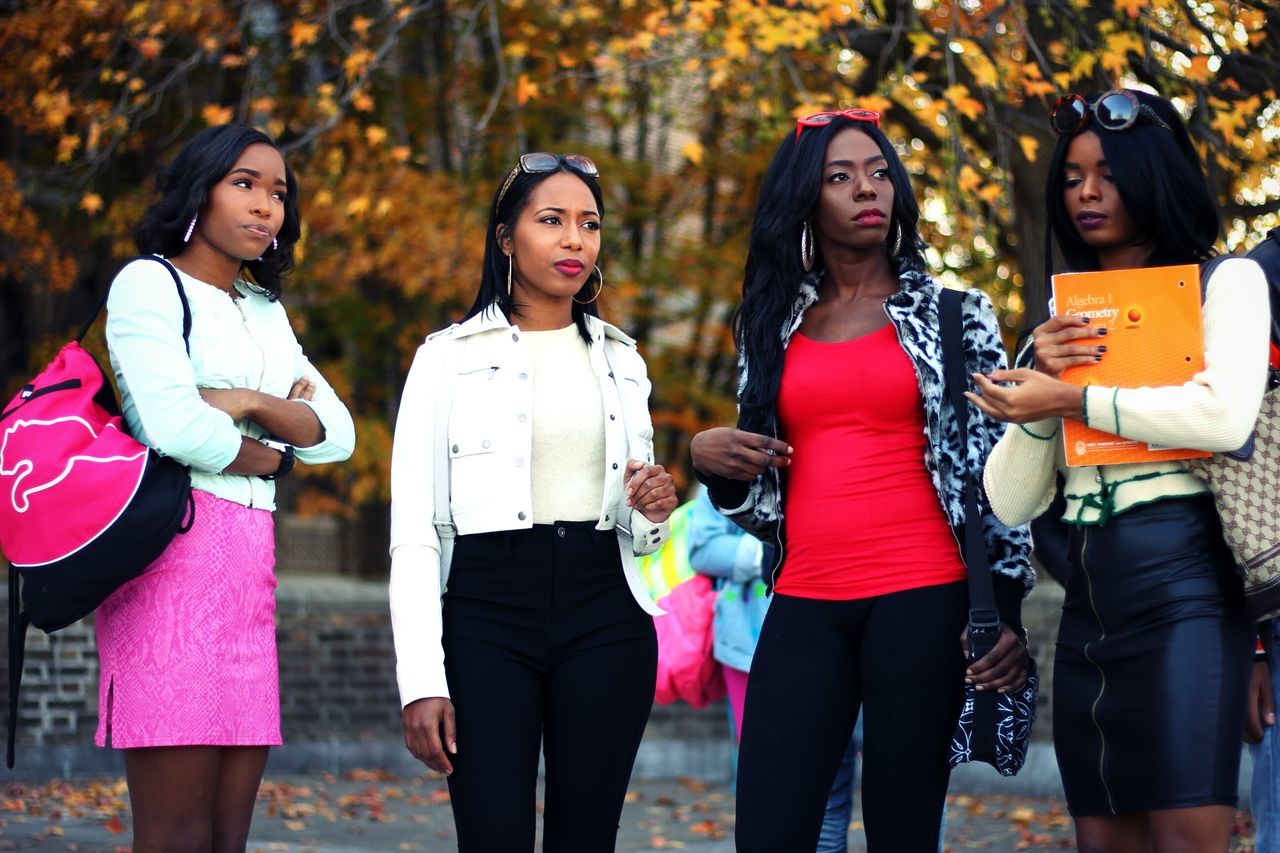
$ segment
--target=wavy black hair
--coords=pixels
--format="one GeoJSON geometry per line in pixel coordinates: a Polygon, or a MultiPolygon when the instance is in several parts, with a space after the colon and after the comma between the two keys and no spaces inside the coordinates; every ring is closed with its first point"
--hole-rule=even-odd
{"type": "MultiPolygon", "coordinates": [[[[230,172],[245,149],[253,144],[264,144],[278,151],[278,147],[270,137],[255,128],[237,123],[207,128],[186,144],[168,167],[162,169],[156,182],[161,196],[147,211],[137,226],[135,240],[141,254],[160,254],[170,258],[180,255],[187,245],[183,239],[192,219],[202,211],[207,202],[211,188],[230,172]]],[[[293,249],[301,234],[297,179],[285,160],[286,192],[283,223],[276,237],[278,248],[268,248],[261,260],[248,260],[242,265],[273,301],[281,296],[283,280],[294,268],[293,249]]]]}
{"type": "MultiPolygon", "coordinates": [[[[1099,269],[1098,253],[1084,241],[1066,209],[1064,165],[1069,145],[1082,132],[1096,132],[1117,191],[1143,242],[1152,248],[1146,263],[1150,266],[1199,263],[1212,258],[1221,227],[1220,210],[1207,184],[1201,161],[1178,111],[1166,99],[1142,91],[1130,90],[1168,126],[1168,130],[1144,116],[1128,129],[1114,132],[1091,120],[1073,134],[1060,137],[1053,152],[1046,189],[1049,223],[1046,238],[1046,285],[1053,268],[1049,240],[1055,238],[1070,271],[1094,271],[1099,269]]],[[[1093,94],[1085,98],[1092,106],[1101,94],[1093,94]]]]}
{"type": "MultiPolygon", "coordinates": [[[[741,428],[766,433],[773,425],[765,422],[776,398],[784,352],[780,333],[798,296],[804,276],[799,247],[803,223],[811,214],[821,193],[823,168],[828,144],[835,135],[851,127],[871,137],[885,157],[894,194],[890,228],[891,241],[899,225],[903,231],[899,255],[890,258],[898,273],[925,270],[924,245],[918,231],[919,210],[907,170],[886,136],[876,125],[840,116],[821,127],[804,129],[797,140],[794,131],[789,131],[776,152],[762,183],[752,228],[743,284],[743,301],[734,318],[734,332],[739,348],[747,354],[748,372],[739,399],[741,428]]],[[[821,268],[820,252],[815,248],[815,269],[821,268]]]]}
{"type": "MultiPolygon", "coordinates": [[[[549,172],[527,173],[517,165],[513,171],[514,177],[508,174],[495,192],[488,221],[481,284],[474,303],[465,316],[464,320],[480,314],[494,304],[509,318],[519,316],[521,306],[507,291],[507,281],[510,259],[503,251],[497,235],[499,225],[504,226],[507,233],[513,234],[520,215],[527,206],[534,188],[557,173],[568,173],[581,179],[590,191],[602,220],[605,213],[602,191],[597,180],[561,160],[558,169],[549,172]]],[[[600,283],[597,273],[593,271],[575,297],[571,308],[573,320],[589,345],[592,340],[585,321],[587,315],[599,317],[597,303],[592,297],[600,283]]]]}

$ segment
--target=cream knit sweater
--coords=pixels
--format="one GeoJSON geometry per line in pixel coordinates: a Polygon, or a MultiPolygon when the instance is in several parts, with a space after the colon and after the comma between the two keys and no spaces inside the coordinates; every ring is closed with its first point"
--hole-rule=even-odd
{"type": "MultiPolygon", "coordinates": [[[[1088,387],[1084,412],[1089,426],[1139,441],[1220,452],[1243,446],[1254,426],[1265,389],[1270,306],[1266,280],[1258,264],[1240,257],[1219,263],[1207,284],[1204,306],[1205,369],[1182,386],[1130,388],[1088,387]]],[[[1185,463],[1180,461],[1066,468],[1060,417],[1022,425],[1011,424],[988,458],[983,479],[995,515],[1007,526],[1026,524],[1045,511],[1055,493],[1055,470],[1065,473],[1067,505],[1064,520],[1078,524],[1099,524],[1131,507],[1168,497],[1196,495],[1207,489],[1187,472],[1185,463]]]]}

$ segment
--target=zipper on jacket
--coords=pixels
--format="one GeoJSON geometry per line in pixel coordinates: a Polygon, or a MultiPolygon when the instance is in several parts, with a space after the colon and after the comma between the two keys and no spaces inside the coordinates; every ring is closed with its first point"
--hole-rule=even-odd
{"type": "Polygon", "coordinates": [[[1090,606],[1099,627],[1100,633],[1097,640],[1085,643],[1083,650],[1085,657],[1098,671],[1101,681],[1098,693],[1091,707],[1091,716],[1093,724],[1099,735],[1101,747],[1098,764],[1099,776],[1111,813],[1116,814],[1113,799],[1105,775],[1106,740],[1104,732],[1098,721],[1097,708],[1104,695],[1106,684],[1105,672],[1090,654],[1090,647],[1096,642],[1101,642],[1106,636],[1105,628],[1095,603],[1092,580],[1087,563],[1087,550],[1089,529],[1086,525],[1083,529],[1080,564],[1086,578],[1090,606]]]}
{"type": "MultiPolygon", "coordinates": [[[[265,350],[254,336],[249,326],[243,302],[247,297],[242,296],[238,299],[231,299],[241,318],[246,334],[254,345],[258,348],[260,356],[260,371],[257,386],[254,390],[260,391],[265,378],[266,358],[265,350]]],[[[249,509],[255,508],[255,493],[254,476],[250,475],[246,478],[249,486],[249,509]]]]}

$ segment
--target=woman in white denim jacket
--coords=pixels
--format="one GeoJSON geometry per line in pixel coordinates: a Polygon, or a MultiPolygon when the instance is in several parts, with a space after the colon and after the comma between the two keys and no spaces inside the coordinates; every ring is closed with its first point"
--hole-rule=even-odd
{"type": "Polygon", "coordinates": [[[646,368],[631,339],[596,316],[594,300],[603,285],[597,262],[603,205],[593,163],[578,155],[528,154],[495,195],[487,237],[484,276],[476,302],[466,320],[427,339],[411,367],[398,415],[392,463],[391,606],[407,747],[417,758],[448,776],[459,844],[464,850],[533,849],[539,746],[546,755],[544,850],[612,850],[629,776],[654,696],[656,645],[651,616],[659,613],[635,570],[634,557],[654,551],[666,538],[677,496],[669,474],[653,461],[646,368]],[[448,511],[437,514],[438,493],[448,494],[448,511]]]}

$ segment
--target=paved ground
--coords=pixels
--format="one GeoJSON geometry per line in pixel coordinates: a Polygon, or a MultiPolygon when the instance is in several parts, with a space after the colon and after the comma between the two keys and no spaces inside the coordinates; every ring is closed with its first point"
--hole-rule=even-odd
{"type": "MultiPolygon", "coordinates": [[[[434,774],[401,779],[385,771],[356,770],[339,777],[323,774],[300,777],[269,777],[262,786],[249,849],[254,851],[362,853],[373,851],[455,851],[447,786],[434,774]]],[[[98,780],[36,784],[7,783],[0,791],[0,850],[129,851],[128,791],[120,778],[98,780]]],[[[618,849],[627,851],[683,849],[695,853],[727,853],[732,850],[734,796],[728,786],[689,779],[635,783],[627,797],[618,849]]],[[[1060,800],[998,795],[959,795],[948,798],[947,850],[998,851],[1075,848],[1070,822],[1060,800]]],[[[1235,851],[1252,851],[1250,822],[1244,813],[1240,815],[1235,851]]],[[[850,851],[862,851],[861,816],[855,812],[850,834],[850,851]]]]}

